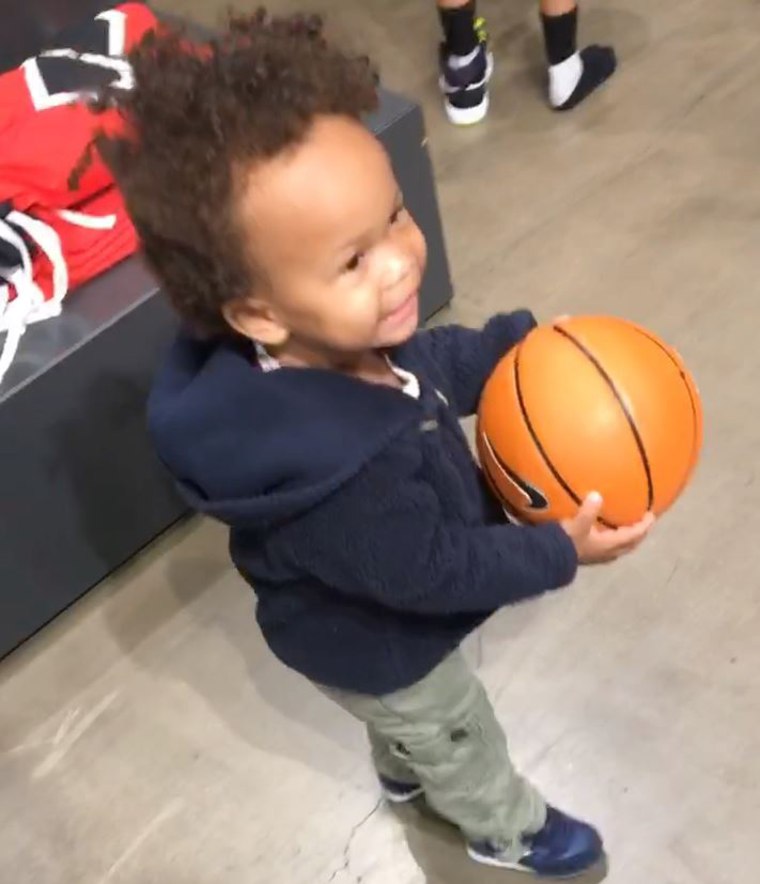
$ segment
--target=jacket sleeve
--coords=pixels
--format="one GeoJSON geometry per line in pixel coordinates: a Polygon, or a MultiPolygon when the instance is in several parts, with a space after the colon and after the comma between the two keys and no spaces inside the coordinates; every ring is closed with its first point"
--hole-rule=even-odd
{"type": "Polygon", "coordinates": [[[281,541],[296,565],[339,593],[370,600],[401,611],[441,615],[470,612],[488,612],[565,585],[574,578],[578,559],[573,544],[558,523],[534,527],[520,527],[509,524],[468,526],[445,517],[440,502],[431,485],[413,476],[401,477],[396,465],[389,463],[398,455],[387,453],[379,456],[366,471],[291,525],[281,541]]]}
{"type": "Polygon", "coordinates": [[[456,326],[444,326],[421,332],[417,337],[418,344],[436,364],[446,378],[455,400],[453,404],[461,417],[468,417],[476,412],[482,391],[487,380],[501,358],[527,335],[537,322],[529,310],[519,310],[512,313],[496,315],[480,330],[456,326]]]}

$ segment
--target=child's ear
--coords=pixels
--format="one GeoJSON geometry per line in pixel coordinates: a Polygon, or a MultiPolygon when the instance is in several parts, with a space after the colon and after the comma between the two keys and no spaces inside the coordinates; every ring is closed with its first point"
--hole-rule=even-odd
{"type": "Polygon", "coordinates": [[[254,340],[268,347],[278,347],[283,345],[289,337],[289,331],[278,319],[270,306],[260,299],[253,297],[235,299],[226,303],[222,308],[223,315],[228,325],[240,334],[249,339],[254,340]]]}

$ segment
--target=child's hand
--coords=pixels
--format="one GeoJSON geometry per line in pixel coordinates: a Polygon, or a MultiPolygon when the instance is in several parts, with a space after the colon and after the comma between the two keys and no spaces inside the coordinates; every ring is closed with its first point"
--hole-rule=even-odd
{"type": "Polygon", "coordinates": [[[646,536],[654,523],[655,519],[652,513],[648,513],[637,524],[616,529],[607,529],[599,526],[596,522],[602,506],[602,497],[595,492],[588,495],[574,517],[563,521],[561,525],[574,544],[577,552],[579,561],[583,564],[593,564],[611,561],[635,549],[646,536]]]}

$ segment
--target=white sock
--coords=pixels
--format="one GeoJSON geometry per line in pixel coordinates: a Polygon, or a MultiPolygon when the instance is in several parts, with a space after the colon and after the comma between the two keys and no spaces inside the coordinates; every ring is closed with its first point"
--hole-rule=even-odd
{"type": "Polygon", "coordinates": [[[478,54],[480,46],[477,46],[472,52],[465,56],[453,55],[448,56],[447,63],[453,70],[456,70],[465,67],[473,61],[474,61],[478,54]]]}
{"type": "Polygon", "coordinates": [[[583,62],[578,51],[560,63],[549,67],[549,100],[552,107],[557,108],[564,104],[574,92],[583,74],[583,62]]]}

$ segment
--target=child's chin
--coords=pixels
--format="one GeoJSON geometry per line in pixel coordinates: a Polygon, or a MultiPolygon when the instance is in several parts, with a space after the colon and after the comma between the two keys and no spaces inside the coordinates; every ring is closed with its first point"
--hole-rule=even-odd
{"type": "Polygon", "coordinates": [[[418,330],[418,315],[415,313],[407,322],[392,329],[385,331],[381,336],[381,341],[378,346],[379,349],[395,347],[401,346],[412,338],[418,330]]]}
{"type": "Polygon", "coordinates": [[[416,324],[406,330],[398,330],[391,334],[383,336],[376,349],[388,349],[401,346],[410,340],[415,335],[417,328],[416,324]]]}

